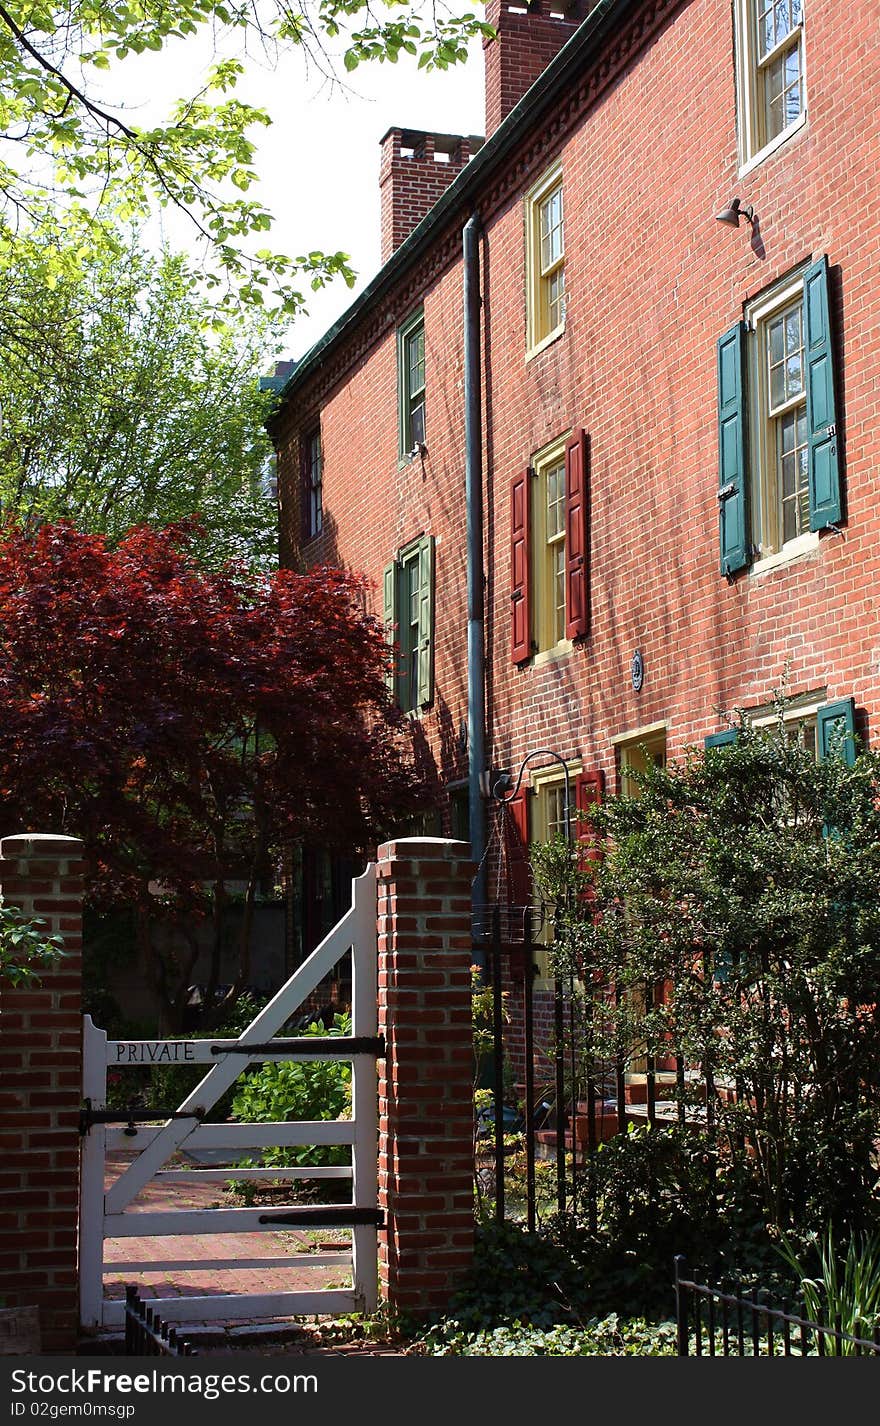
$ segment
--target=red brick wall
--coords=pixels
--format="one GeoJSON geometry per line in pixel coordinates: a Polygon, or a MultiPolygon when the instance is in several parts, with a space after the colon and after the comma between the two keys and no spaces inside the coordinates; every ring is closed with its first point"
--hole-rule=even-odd
{"type": "Polygon", "coordinates": [[[474,1231],[473,1206],[473,1060],[471,993],[470,885],[474,870],[466,843],[409,837],[378,849],[379,1029],[387,1038],[387,1056],[379,1062],[379,1201],[388,1218],[380,1237],[380,1280],[384,1297],[393,1309],[422,1313],[444,1309],[472,1262],[474,1231]]]}
{"type": "MultiPolygon", "coordinates": [[[[736,108],[729,5],[718,0],[692,0],[671,10],[637,57],[622,65],[584,116],[556,116],[559,130],[523,148],[517,159],[518,195],[559,156],[565,180],[567,321],[563,336],[526,363],[522,205],[517,195],[492,208],[503,186],[496,182],[484,205],[484,393],[489,753],[496,767],[544,745],[606,771],[615,790],[613,736],[665,719],[672,756],[720,725],[716,709],[765,700],[787,665],[791,692],[827,689],[828,699],[854,694],[863,731],[871,735],[880,709],[880,618],[874,593],[880,576],[876,370],[880,337],[880,215],[872,197],[880,143],[880,79],[872,4],[856,0],[843,27],[832,0],[814,0],[807,18],[808,123],[742,181],[737,178],[736,108]],[[823,251],[831,260],[838,343],[847,517],[843,535],[823,534],[817,551],[764,575],[741,574],[729,585],[719,572],[715,344],[752,298],[796,265],[823,251]],[[568,654],[542,666],[512,667],[509,658],[509,484],[541,446],[576,425],[588,429],[591,443],[591,633],[568,654]],[[718,224],[712,217],[736,193],[757,209],[760,235],[718,224]],[[633,692],[628,663],[637,646],[645,658],[644,688],[633,692]]],[[[373,607],[381,612],[381,571],[396,549],[426,530],[437,536],[436,698],[422,725],[445,778],[464,775],[456,734],[466,706],[461,277],[459,235],[455,228],[438,240],[438,251],[351,334],[353,357],[343,380],[330,361],[297,401],[304,420],[321,407],[327,530],[300,555],[293,546],[297,425],[290,416],[282,437],[281,465],[290,559],[335,559],[368,572],[376,583],[373,607]],[[422,299],[426,310],[426,458],[398,465],[395,328],[422,299]]]]}
{"type": "Polygon", "coordinates": [[[0,844],[0,886],[5,903],[42,918],[49,933],[62,932],[66,958],[41,974],[40,984],[26,989],[0,985],[0,1276],[0,1298],[6,1306],[38,1306],[43,1350],[61,1351],[73,1348],[79,1327],[76,1273],[79,1151],[78,1112],[81,1101],[81,954],[82,844],[75,838],[29,835],[4,838],[0,844]]]}

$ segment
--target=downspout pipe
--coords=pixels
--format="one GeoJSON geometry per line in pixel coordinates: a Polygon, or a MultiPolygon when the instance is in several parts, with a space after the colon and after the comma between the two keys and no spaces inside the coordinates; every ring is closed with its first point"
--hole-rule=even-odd
{"type": "Polygon", "coordinates": [[[487,879],[484,859],[486,848],[486,806],[483,785],[486,762],[486,710],[484,614],[482,423],[480,249],[482,226],[476,213],[469,218],[463,231],[465,464],[467,607],[467,709],[469,834],[473,858],[479,869],[473,885],[473,904],[483,907],[487,901],[487,879]]]}

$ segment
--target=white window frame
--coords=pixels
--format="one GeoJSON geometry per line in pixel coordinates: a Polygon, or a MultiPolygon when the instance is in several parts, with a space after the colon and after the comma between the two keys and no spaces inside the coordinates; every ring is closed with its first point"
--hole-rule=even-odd
{"type": "Polygon", "coordinates": [[[566,297],[565,282],[566,261],[565,238],[565,208],[562,163],[556,162],[524,197],[525,247],[526,329],[526,361],[535,356],[560,336],[565,328],[566,297]],[[561,257],[545,275],[542,269],[540,225],[540,207],[557,188],[561,191],[563,204],[561,257]],[[563,284],[561,304],[561,320],[550,329],[546,309],[544,284],[551,271],[561,271],[563,284]]]}
{"type": "MultiPolygon", "coordinates": [[[[764,67],[791,46],[791,34],[763,59],[759,61],[757,46],[757,19],[756,0],[735,0],[734,7],[736,60],[737,120],[739,163],[738,176],[742,178],[761,163],[807,123],[808,103],[805,28],[804,18],[792,34],[797,34],[801,60],[802,107],[798,116],[778,134],[765,143],[761,136],[762,123],[760,106],[764,103],[762,89],[764,67]]],[[[804,0],[805,11],[809,0],[804,0]]]]}
{"type": "Polygon", "coordinates": [[[749,473],[753,536],[758,555],[750,569],[751,575],[761,575],[783,564],[818,550],[819,532],[807,531],[787,541],[782,541],[780,528],[778,474],[770,429],[776,415],[771,416],[765,353],[766,324],[774,315],[804,295],[804,274],[809,264],[806,264],[748,305],[745,314],[748,337],[748,379],[749,429],[752,434],[749,473]]]}

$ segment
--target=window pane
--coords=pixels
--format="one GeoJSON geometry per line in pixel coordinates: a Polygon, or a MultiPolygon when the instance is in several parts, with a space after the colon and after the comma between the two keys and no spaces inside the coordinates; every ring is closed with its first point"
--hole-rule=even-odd
{"type": "Polygon", "coordinates": [[[786,57],[785,66],[785,85],[784,108],[786,125],[792,123],[800,114],[802,107],[802,100],[800,66],[800,50],[799,46],[786,57]]]}
{"type": "Polygon", "coordinates": [[[799,37],[790,49],[773,60],[764,71],[766,141],[770,141],[799,117],[803,107],[803,97],[801,77],[801,47],[799,37]]]}
{"type": "Polygon", "coordinates": [[[771,369],[770,378],[770,395],[771,407],[775,408],[784,403],[785,395],[784,367],[780,364],[771,369]]]}
{"type": "Polygon", "coordinates": [[[798,302],[767,324],[767,343],[770,410],[775,410],[788,401],[801,395],[804,389],[803,319],[802,303],[798,302]]]}
{"type": "Polygon", "coordinates": [[[565,554],[564,543],[559,543],[554,550],[554,629],[556,642],[561,641],[565,635],[565,554]]]}
{"type": "Polygon", "coordinates": [[[419,330],[408,339],[408,388],[410,396],[424,389],[424,330],[419,330]]]}
{"type": "Polygon", "coordinates": [[[800,406],[777,419],[778,466],[777,471],[781,520],[781,534],[783,543],[809,531],[809,505],[808,456],[805,406],[800,406]]]}
{"type": "Polygon", "coordinates": [[[547,474],[547,537],[549,541],[561,536],[564,532],[564,512],[565,488],[564,465],[559,465],[550,469],[547,474]]]}
{"type": "Polygon", "coordinates": [[[563,255],[562,192],[561,187],[548,197],[540,206],[541,267],[545,271],[553,264],[559,261],[563,255]]]}
{"type": "Polygon", "coordinates": [[[560,267],[546,280],[547,288],[548,314],[548,331],[552,331],[562,323],[564,312],[564,270],[560,267]]]}
{"type": "Polygon", "coordinates": [[[564,784],[550,787],[546,790],[547,803],[547,830],[548,840],[565,836],[565,799],[564,784]]]}
{"type": "Polygon", "coordinates": [[[425,408],[423,399],[420,397],[411,412],[410,423],[410,432],[411,448],[425,443],[425,408]]]}
{"type": "Polygon", "coordinates": [[[758,48],[759,56],[763,57],[774,47],[774,28],[773,3],[767,4],[759,3],[757,18],[758,48]]]}

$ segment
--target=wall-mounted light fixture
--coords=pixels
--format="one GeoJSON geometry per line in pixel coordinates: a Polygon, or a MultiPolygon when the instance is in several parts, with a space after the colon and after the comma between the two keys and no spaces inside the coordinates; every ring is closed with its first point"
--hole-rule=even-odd
{"type": "Polygon", "coordinates": [[[716,220],[730,226],[738,227],[740,223],[740,218],[744,217],[753,227],[756,221],[755,211],[752,205],[742,207],[739,197],[734,196],[728,205],[715,215],[716,220]]]}

